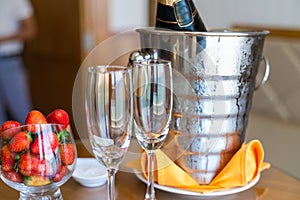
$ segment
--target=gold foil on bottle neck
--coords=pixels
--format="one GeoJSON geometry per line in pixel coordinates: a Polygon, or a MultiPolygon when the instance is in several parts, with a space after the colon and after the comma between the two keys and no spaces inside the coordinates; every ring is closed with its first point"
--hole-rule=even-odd
{"type": "Polygon", "coordinates": [[[179,1],[182,1],[180,0],[156,0],[160,3],[168,6],[173,6],[173,4],[179,1]]]}

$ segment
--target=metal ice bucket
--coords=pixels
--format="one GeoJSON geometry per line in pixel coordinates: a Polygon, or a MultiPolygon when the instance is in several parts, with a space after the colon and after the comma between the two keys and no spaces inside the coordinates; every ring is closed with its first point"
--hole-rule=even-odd
{"type": "Polygon", "coordinates": [[[176,163],[195,179],[200,184],[209,184],[214,177],[222,169],[241,146],[244,141],[249,112],[251,108],[253,91],[267,80],[269,73],[269,65],[267,60],[262,55],[265,37],[270,33],[266,31],[228,31],[228,30],[205,32],[181,32],[162,30],[157,30],[150,28],[136,30],[140,33],[142,50],[147,52],[150,48],[151,52],[156,52],[158,57],[164,59],[171,60],[173,69],[182,74],[192,89],[192,93],[182,83],[176,83],[177,87],[174,86],[174,94],[176,98],[171,132],[176,133],[174,136],[176,146],[166,152],[171,156],[178,155],[174,159],[176,163]],[[264,61],[265,67],[265,73],[258,85],[256,78],[261,61],[264,61]]]}

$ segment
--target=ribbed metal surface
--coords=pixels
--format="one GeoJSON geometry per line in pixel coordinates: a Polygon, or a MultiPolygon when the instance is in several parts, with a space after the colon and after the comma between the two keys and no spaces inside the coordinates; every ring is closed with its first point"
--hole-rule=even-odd
{"type": "Polygon", "coordinates": [[[208,184],[219,171],[224,167],[234,154],[241,146],[244,141],[246,128],[248,121],[248,115],[251,108],[253,92],[255,88],[255,81],[258,70],[259,64],[262,59],[262,53],[265,36],[269,33],[265,31],[239,32],[232,32],[228,31],[218,32],[193,33],[189,32],[159,31],[151,29],[140,29],[141,43],[142,48],[150,48],[158,49],[158,57],[164,59],[171,60],[174,69],[185,77],[193,92],[191,93],[184,89],[185,86],[174,87],[174,93],[176,101],[174,110],[178,113],[173,117],[173,126],[170,128],[177,131],[177,148],[182,149],[181,154],[176,160],[177,164],[193,177],[200,184],[208,184]]]}

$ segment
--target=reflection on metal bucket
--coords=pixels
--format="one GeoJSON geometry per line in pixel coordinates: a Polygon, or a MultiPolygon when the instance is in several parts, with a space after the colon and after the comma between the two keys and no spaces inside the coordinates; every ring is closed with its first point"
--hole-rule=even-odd
{"type": "MultiPolygon", "coordinates": [[[[143,49],[156,49],[159,58],[171,60],[173,69],[182,74],[193,89],[193,94],[184,89],[184,86],[177,83],[178,87],[174,87],[174,94],[177,100],[174,104],[176,113],[173,118],[173,125],[171,132],[175,132],[176,146],[173,150],[180,153],[180,156],[176,158],[176,163],[195,179],[200,184],[209,184],[218,172],[222,169],[241,146],[244,141],[248,119],[248,115],[252,104],[252,96],[256,86],[256,77],[261,60],[264,59],[262,55],[265,37],[270,32],[266,31],[235,32],[231,31],[211,32],[185,32],[165,31],[150,29],[139,29],[141,40],[141,45],[143,49]]],[[[266,72],[269,72],[269,64],[265,62],[266,72]]],[[[265,73],[263,81],[267,80],[268,73],[265,73]]]]}

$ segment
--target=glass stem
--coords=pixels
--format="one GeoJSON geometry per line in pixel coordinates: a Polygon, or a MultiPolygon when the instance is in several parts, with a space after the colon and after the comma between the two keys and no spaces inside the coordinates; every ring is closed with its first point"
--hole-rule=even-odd
{"type": "Polygon", "coordinates": [[[114,169],[107,169],[108,177],[108,183],[107,188],[108,186],[108,200],[115,200],[115,178],[116,170],[114,169]]]}
{"type": "Polygon", "coordinates": [[[155,196],[154,181],[154,173],[155,155],[155,151],[147,151],[147,167],[148,175],[147,179],[148,179],[146,195],[145,196],[145,200],[156,200],[155,196]]]}

